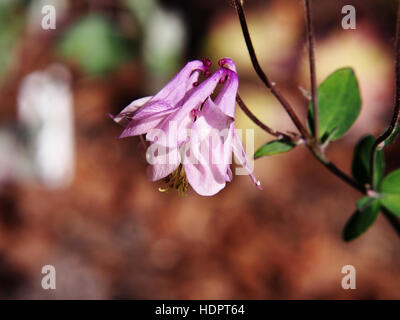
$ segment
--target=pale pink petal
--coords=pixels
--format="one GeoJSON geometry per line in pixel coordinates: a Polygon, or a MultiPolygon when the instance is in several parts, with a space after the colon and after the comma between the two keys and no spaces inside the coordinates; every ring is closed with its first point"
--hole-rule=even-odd
{"type": "Polygon", "coordinates": [[[149,130],[156,127],[169,115],[177,111],[178,109],[188,98],[195,90],[196,86],[195,85],[199,77],[200,72],[207,70],[207,66],[201,61],[195,60],[186,64],[182,70],[165,86],[154,96],[143,103],[140,108],[136,108],[136,104],[143,101],[142,99],[136,100],[123,110],[123,117],[126,128],[119,137],[121,138],[143,134],[149,130]],[[135,109],[135,111],[126,115],[126,112],[132,110],[135,109]],[[127,122],[130,118],[130,122],[126,123],[127,122]]]}
{"type": "Polygon", "coordinates": [[[227,69],[227,78],[221,90],[215,100],[215,104],[217,104],[221,110],[223,112],[230,117],[234,118],[235,107],[236,103],[236,99],[239,81],[238,82],[238,77],[236,73],[232,71],[227,69]]]}
{"type": "Polygon", "coordinates": [[[198,70],[195,70],[191,75],[188,81],[188,84],[185,95],[184,96],[179,103],[179,105],[182,105],[183,102],[187,100],[190,95],[196,90],[199,83],[199,77],[202,71],[198,70]]]}
{"type": "MultiPolygon", "coordinates": [[[[195,119],[194,115],[192,113],[188,113],[182,120],[178,122],[172,117],[171,121],[169,117],[162,120],[157,128],[158,129],[165,133],[165,139],[157,142],[169,147],[174,148],[179,147],[189,139],[189,131],[195,119]]],[[[155,141],[148,134],[145,138],[149,141],[155,141]]]]}
{"type": "Polygon", "coordinates": [[[175,77],[154,96],[154,100],[162,100],[172,105],[182,104],[181,103],[184,99],[188,91],[194,87],[193,85],[198,79],[199,75],[199,71],[203,71],[207,70],[207,68],[202,61],[195,60],[187,63],[175,77]]]}
{"type": "Polygon", "coordinates": [[[260,183],[255,177],[252,170],[249,165],[247,156],[239,136],[235,128],[233,128],[232,133],[233,137],[233,141],[232,148],[233,146],[233,151],[238,160],[243,167],[248,173],[251,179],[257,188],[262,189],[260,185],[260,183]]]}
{"type": "Polygon", "coordinates": [[[124,138],[130,136],[134,136],[144,134],[150,130],[154,128],[159,124],[170,114],[177,111],[177,108],[173,108],[169,105],[163,101],[155,101],[151,100],[145,104],[142,108],[138,109],[133,115],[131,120],[127,125],[124,131],[121,133],[120,138],[124,138]]]}
{"type": "Polygon", "coordinates": [[[148,166],[147,171],[147,176],[150,181],[157,181],[162,179],[166,177],[178,168],[179,164],[154,164],[156,165],[152,165],[148,166]]]}
{"type": "Polygon", "coordinates": [[[145,97],[135,100],[132,102],[120,112],[117,116],[113,117],[112,117],[115,122],[125,126],[130,122],[135,111],[136,111],[145,104],[153,97],[151,96],[147,97],[145,97]]]}
{"type": "Polygon", "coordinates": [[[214,195],[224,188],[226,183],[225,181],[225,177],[221,175],[219,171],[213,166],[206,165],[200,164],[196,164],[186,163],[184,167],[188,181],[192,188],[199,194],[203,196],[210,196],[214,195]]]}
{"type": "MultiPolygon", "coordinates": [[[[176,149],[165,148],[155,144],[151,144],[150,148],[160,147],[159,148],[164,151],[159,152],[156,156],[153,156],[150,162],[151,164],[147,170],[147,176],[150,181],[156,181],[165,178],[175,170],[177,169],[181,162],[179,150],[175,148],[176,149]]],[[[150,156],[147,152],[146,157],[150,156]]]]}
{"type": "Polygon", "coordinates": [[[225,187],[225,182],[231,180],[230,162],[232,151],[231,135],[229,129],[233,123],[233,119],[225,114],[213,103],[211,99],[207,99],[198,115],[198,117],[192,127],[192,132],[190,143],[190,158],[184,158],[184,166],[189,183],[195,191],[201,195],[209,196],[215,194],[225,187]]]}
{"type": "Polygon", "coordinates": [[[230,133],[230,127],[233,126],[233,119],[222,112],[216,104],[208,97],[192,127],[192,138],[191,136],[194,156],[201,151],[208,150],[209,154],[203,156],[203,158],[207,158],[209,163],[215,165],[222,175],[226,176],[229,167],[231,162],[232,148],[232,136],[230,133]],[[196,152],[197,149],[202,149],[200,150],[196,152]]]}
{"type": "MultiPolygon", "coordinates": [[[[202,82],[193,92],[184,103],[178,111],[171,114],[164,120],[162,125],[158,127],[164,131],[164,132],[168,132],[169,128],[169,122],[174,121],[179,124],[184,122],[184,120],[191,111],[199,108],[208,97],[212,94],[219,82],[221,78],[231,71],[224,68],[220,68],[209,78],[202,82]]],[[[178,131],[168,133],[172,137],[168,139],[169,143],[168,146],[173,147],[178,145],[183,141],[179,141],[178,136],[178,131]]]]}
{"type": "MultiPolygon", "coordinates": [[[[226,128],[229,128],[233,121],[234,121],[233,117],[228,116],[221,110],[220,106],[214,103],[209,97],[205,102],[201,110],[199,111],[198,116],[199,119],[203,119],[207,124],[208,127],[218,130],[222,130],[226,128]]],[[[205,130],[207,126],[203,126],[201,130],[205,130]]],[[[196,122],[193,127],[197,128],[196,122]]]]}

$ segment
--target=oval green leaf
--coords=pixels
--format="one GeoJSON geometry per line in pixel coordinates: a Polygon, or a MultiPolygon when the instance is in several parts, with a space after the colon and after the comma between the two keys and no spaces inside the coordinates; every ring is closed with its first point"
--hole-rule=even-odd
{"type": "MultiPolygon", "coordinates": [[[[319,114],[319,139],[323,142],[336,140],[343,136],[351,127],[359,115],[361,107],[361,98],[357,79],[352,68],[343,68],[334,72],[325,79],[318,88],[319,114]]],[[[313,126],[314,118],[312,104],[310,102],[308,116],[308,125],[312,132],[314,131],[313,126]]]]}
{"type": "MultiPolygon", "coordinates": [[[[371,170],[370,165],[371,153],[372,149],[375,139],[371,134],[362,138],[358,143],[355,148],[352,165],[352,174],[355,180],[361,185],[371,184],[371,170]]],[[[381,150],[377,150],[375,158],[374,183],[374,187],[379,184],[383,177],[385,166],[384,152],[381,150]]]]}
{"type": "Polygon", "coordinates": [[[342,236],[345,241],[350,241],[358,237],[369,229],[369,228],[375,221],[379,213],[380,209],[379,201],[368,197],[362,197],[357,203],[357,210],[352,216],[347,223],[344,228],[342,236]]]}
{"type": "Polygon", "coordinates": [[[254,157],[255,159],[259,158],[263,156],[269,156],[287,152],[294,148],[296,145],[294,142],[283,139],[278,139],[280,140],[274,140],[269,142],[265,144],[261,147],[255,152],[254,157]]]}
{"type": "Polygon", "coordinates": [[[381,195],[380,201],[383,206],[392,213],[397,216],[400,216],[400,168],[399,170],[394,171],[384,178],[382,182],[380,187],[381,195]]]}

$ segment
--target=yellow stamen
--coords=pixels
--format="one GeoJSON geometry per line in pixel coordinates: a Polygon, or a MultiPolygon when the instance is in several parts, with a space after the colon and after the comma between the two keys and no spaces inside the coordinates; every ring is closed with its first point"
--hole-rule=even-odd
{"type": "Polygon", "coordinates": [[[177,189],[179,196],[184,196],[187,190],[188,186],[188,181],[183,167],[181,163],[177,169],[165,178],[164,177],[164,181],[167,185],[168,186],[165,188],[159,188],[160,193],[161,192],[168,192],[173,189],[177,189]]]}

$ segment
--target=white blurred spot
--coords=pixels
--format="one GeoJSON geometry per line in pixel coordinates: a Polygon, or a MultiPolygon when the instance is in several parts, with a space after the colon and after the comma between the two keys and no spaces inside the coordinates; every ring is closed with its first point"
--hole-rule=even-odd
{"type": "Polygon", "coordinates": [[[165,9],[157,6],[148,19],[145,31],[145,41],[143,49],[144,58],[146,62],[152,70],[162,76],[168,76],[176,70],[178,61],[180,61],[185,44],[186,39],[185,26],[182,17],[176,12],[165,9]]]}
{"type": "Polygon", "coordinates": [[[73,178],[74,170],[74,136],[73,113],[73,99],[70,87],[70,75],[67,69],[60,65],[53,65],[43,72],[34,72],[25,77],[20,88],[18,96],[18,105],[19,119],[33,139],[34,157],[35,170],[45,185],[51,188],[63,187],[69,184],[73,178]]]}

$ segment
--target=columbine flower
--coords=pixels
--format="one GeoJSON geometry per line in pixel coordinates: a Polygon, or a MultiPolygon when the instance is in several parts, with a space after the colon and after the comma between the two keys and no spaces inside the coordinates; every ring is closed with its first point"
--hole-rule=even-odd
{"type": "Polygon", "coordinates": [[[233,176],[230,168],[232,151],[246,170],[257,187],[260,185],[252,173],[242,144],[234,126],[234,114],[238,84],[235,64],[229,59],[222,59],[219,63],[221,67],[211,77],[209,70],[210,64],[209,60],[189,62],[156,96],[143,98],[133,102],[113,119],[126,126],[120,137],[132,136],[146,134],[146,139],[150,144],[147,154],[150,165],[149,179],[153,181],[164,179],[168,186],[164,191],[172,188],[177,189],[181,194],[185,192],[189,183],[195,191],[201,195],[208,196],[218,193],[233,176]],[[214,101],[210,97],[219,82],[224,84],[214,101]],[[198,81],[200,72],[204,72],[206,78],[200,85],[198,81]]]}

